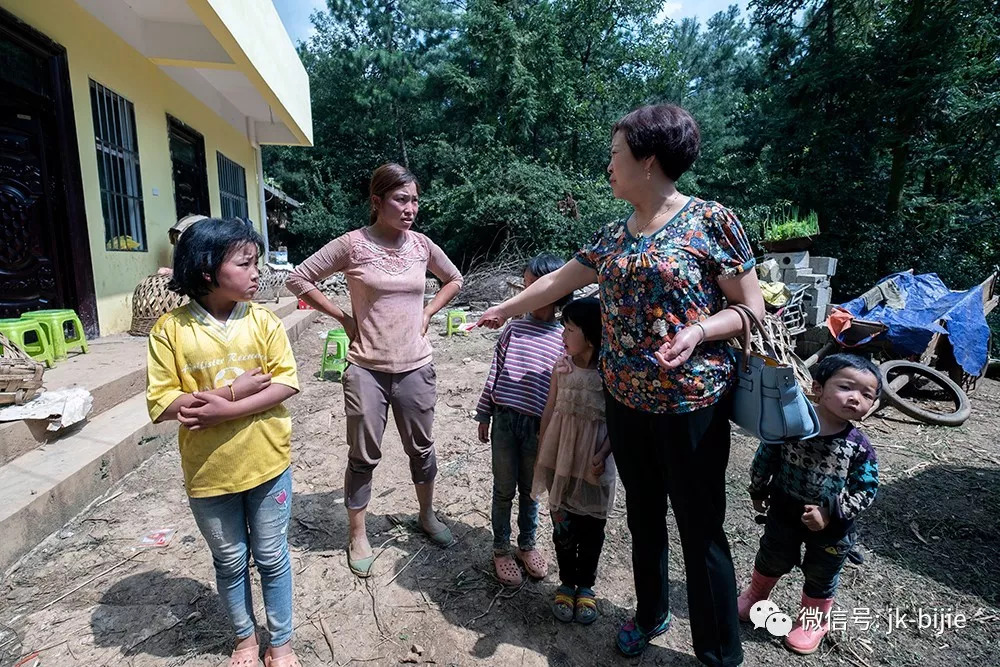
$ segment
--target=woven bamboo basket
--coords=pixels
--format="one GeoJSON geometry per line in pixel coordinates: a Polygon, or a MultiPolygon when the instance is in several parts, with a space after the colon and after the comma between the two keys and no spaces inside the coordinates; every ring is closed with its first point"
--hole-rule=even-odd
{"type": "Polygon", "coordinates": [[[42,386],[43,365],[34,361],[30,356],[10,341],[4,334],[0,332],[0,405],[15,404],[20,405],[32,399],[42,386]]]}
{"type": "MultiPolygon", "coordinates": [[[[811,396],[813,382],[810,372],[803,362],[794,352],[795,346],[794,336],[790,332],[781,316],[767,312],[762,322],[770,340],[774,341],[773,357],[781,363],[792,367],[795,377],[806,396],[811,396]]],[[[754,331],[753,336],[756,349],[765,348],[764,339],[760,331],[754,331]]]]}
{"type": "Polygon", "coordinates": [[[164,314],[187,303],[190,299],[168,289],[170,279],[168,275],[153,274],[144,279],[136,288],[133,294],[132,305],[132,321],[129,333],[134,336],[147,336],[155,322],[164,314]]]}
{"type": "Polygon", "coordinates": [[[287,295],[287,291],[284,288],[285,281],[291,272],[286,270],[275,269],[267,264],[264,264],[260,269],[258,281],[258,290],[253,300],[259,302],[279,301],[281,296],[287,295]]]}

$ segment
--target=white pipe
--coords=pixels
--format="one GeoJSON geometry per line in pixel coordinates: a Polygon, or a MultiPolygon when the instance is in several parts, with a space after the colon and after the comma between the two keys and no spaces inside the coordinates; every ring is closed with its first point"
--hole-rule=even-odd
{"type": "Polygon", "coordinates": [[[264,186],[265,184],[262,163],[261,148],[257,140],[256,134],[255,121],[251,118],[247,116],[247,134],[254,152],[256,177],[258,188],[259,213],[260,217],[260,230],[263,238],[265,250],[264,257],[264,261],[269,261],[270,255],[267,215],[264,186]]]}

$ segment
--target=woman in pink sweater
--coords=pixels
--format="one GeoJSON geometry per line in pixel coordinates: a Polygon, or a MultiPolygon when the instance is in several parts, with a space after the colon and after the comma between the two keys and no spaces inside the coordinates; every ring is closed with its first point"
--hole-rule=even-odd
{"type": "Polygon", "coordinates": [[[370,576],[374,555],[366,534],[365,517],[371,494],[372,474],[381,457],[381,444],[390,406],[406,452],[420,508],[419,525],[434,542],[446,547],[454,540],[448,527],[436,518],[433,509],[433,487],[437,469],[432,427],[436,395],[432,348],[426,336],[430,317],[444,307],[460,290],[463,276],[440,248],[427,237],[411,230],[418,211],[419,186],[413,174],[398,164],[384,164],[374,172],[370,186],[370,225],[335,238],[297,267],[287,280],[288,288],[314,308],[340,321],[351,340],[347,358],[350,364],[343,377],[349,451],[345,482],[345,499],[350,525],[348,559],[351,570],[360,577],[370,576]],[[345,312],[325,297],[315,284],[336,272],[345,273],[350,295],[352,315],[345,312]],[[430,303],[424,306],[425,279],[429,269],[444,285],[430,303]]]}

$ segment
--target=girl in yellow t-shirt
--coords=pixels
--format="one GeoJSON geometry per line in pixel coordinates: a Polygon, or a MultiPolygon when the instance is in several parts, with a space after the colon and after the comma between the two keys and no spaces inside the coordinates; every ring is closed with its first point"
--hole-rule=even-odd
{"type": "Polygon", "coordinates": [[[198,221],[182,234],[175,252],[171,289],[192,298],[188,304],[163,315],[150,331],[148,352],[147,405],[152,421],[177,420],[183,473],[192,513],[213,555],[218,590],[238,638],[229,667],[257,666],[259,654],[248,567],[250,554],[259,569],[271,644],[264,658],[266,667],[300,667],[290,644],[292,629],[292,579],[287,538],[292,492],[290,468],[290,415],[281,403],[298,392],[296,365],[281,320],[269,310],[251,303],[258,281],[257,261],[264,247],[260,235],[240,220],[207,219],[198,221]]]}

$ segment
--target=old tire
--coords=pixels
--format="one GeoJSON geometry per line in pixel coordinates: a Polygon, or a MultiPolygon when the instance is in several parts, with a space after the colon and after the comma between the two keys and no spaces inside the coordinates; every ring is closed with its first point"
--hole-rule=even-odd
{"type": "Polygon", "coordinates": [[[924,364],[902,360],[892,360],[879,365],[883,378],[883,387],[882,400],[906,415],[930,424],[946,426],[959,426],[967,420],[971,413],[971,404],[963,389],[946,375],[924,364]],[[955,405],[955,410],[950,413],[942,413],[924,409],[911,402],[904,399],[890,386],[889,377],[890,372],[901,373],[926,378],[944,390],[955,405]]]}

